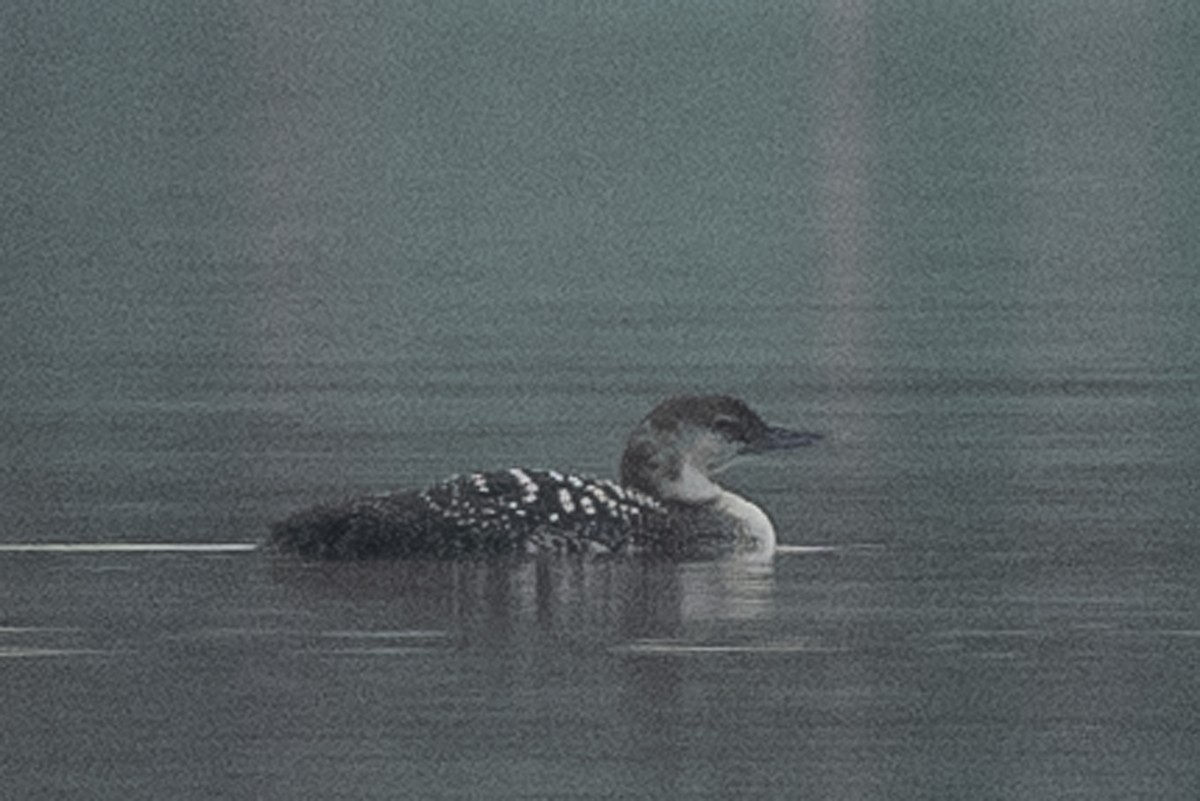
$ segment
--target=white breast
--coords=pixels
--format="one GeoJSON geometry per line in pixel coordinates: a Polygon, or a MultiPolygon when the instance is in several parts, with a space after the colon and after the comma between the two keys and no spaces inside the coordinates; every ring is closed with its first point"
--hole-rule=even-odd
{"type": "Polygon", "coordinates": [[[738,536],[737,552],[755,559],[771,559],[776,548],[776,534],[770,519],[758,506],[736,494],[722,489],[715,503],[718,511],[736,520],[738,536]]]}

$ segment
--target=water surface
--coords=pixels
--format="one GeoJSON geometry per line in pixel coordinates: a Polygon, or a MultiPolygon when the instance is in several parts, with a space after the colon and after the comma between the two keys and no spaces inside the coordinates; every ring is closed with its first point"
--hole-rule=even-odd
{"type": "Polygon", "coordinates": [[[379,797],[1194,798],[1200,788],[1198,544],[1200,263],[1196,16],[1192,4],[790,4],[418,5],[218,4],[174,7],[15,3],[1,13],[0,381],[0,737],[8,786],[22,798],[379,797]],[[768,566],[565,561],[303,567],[250,551],[158,546],[253,546],[271,521],[312,501],[431,482],[456,471],[526,465],[613,475],[626,431],[660,398],[681,391],[734,392],[775,422],[829,433],[819,448],[736,466],[724,478],[769,511],[789,551],[768,566]]]}

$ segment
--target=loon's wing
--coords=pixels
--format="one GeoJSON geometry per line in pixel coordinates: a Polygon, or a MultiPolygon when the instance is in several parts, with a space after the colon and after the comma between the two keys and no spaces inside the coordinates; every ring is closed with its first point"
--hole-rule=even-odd
{"type": "Polygon", "coordinates": [[[645,550],[659,540],[666,541],[670,527],[664,507],[655,500],[607,481],[549,471],[515,469],[453,477],[420,492],[403,492],[318,506],[296,514],[272,527],[271,542],[276,549],[309,558],[342,559],[429,557],[549,552],[566,553],[619,553],[629,550],[645,550]]]}
{"type": "Polygon", "coordinates": [[[399,557],[421,552],[428,544],[420,532],[428,531],[428,516],[416,492],[358,498],[335,503],[319,505],[297,513],[271,526],[270,545],[281,552],[294,553],[306,559],[358,559],[399,557]]]}

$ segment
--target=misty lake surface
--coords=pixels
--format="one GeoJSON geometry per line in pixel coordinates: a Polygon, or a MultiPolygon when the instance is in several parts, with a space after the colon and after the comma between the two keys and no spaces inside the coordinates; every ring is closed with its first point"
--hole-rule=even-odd
{"type": "Polygon", "coordinates": [[[0,213],[0,747],[6,796],[19,799],[460,798],[1197,799],[1200,787],[1200,5],[1192,3],[482,3],[18,3],[0,10],[0,213]],[[685,391],[742,396],[770,422],[828,434],[818,447],[735,465],[721,479],[768,511],[786,548],[771,564],[556,559],[304,565],[254,550],[272,521],[313,502],[430,483],[456,472],[524,465],[614,476],[625,435],[658,400],[685,391]]]}

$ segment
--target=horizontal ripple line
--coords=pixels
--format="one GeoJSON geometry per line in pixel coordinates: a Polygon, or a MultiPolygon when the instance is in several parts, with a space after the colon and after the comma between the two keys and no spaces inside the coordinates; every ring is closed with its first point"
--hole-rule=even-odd
{"type": "Polygon", "coordinates": [[[0,552],[41,553],[226,553],[254,551],[259,547],[257,543],[0,543],[0,552]]]}
{"type": "Polygon", "coordinates": [[[835,552],[844,549],[838,546],[830,546],[814,545],[810,546],[800,545],[777,545],[775,551],[779,554],[825,553],[835,552]]]}
{"type": "Polygon", "coordinates": [[[613,647],[611,651],[639,655],[659,655],[664,656],[681,655],[730,654],[814,653],[832,653],[848,650],[842,646],[827,645],[806,641],[786,641],[751,644],[714,644],[690,643],[666,640],[640,640],[634,642],[613,647]]]}
{"type": "Polygon", "coordinates": [[[805,554],[828,553],[882,553],[886,547],[878,543],[849,543],[834,545],[776,545],[775,554],[805,554]]]}

